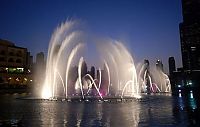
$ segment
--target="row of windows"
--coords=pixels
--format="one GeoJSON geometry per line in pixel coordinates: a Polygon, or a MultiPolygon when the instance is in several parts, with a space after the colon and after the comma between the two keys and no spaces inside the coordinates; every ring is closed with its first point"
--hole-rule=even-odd
{"type": "MultiPolygon", "coordinates": [[[[13,58],[9,58],[8,61],[9,62],[10,62],[22,63],[22,61],[23,60],[19,59],[14,60],[13,58]]],[[[0,62],[6,62],[6,59],[4,57],[0,57],[0,62]]]]}
{"type": "MultiPolygon", "coordinates": [[[[16,52],[16,53],[12,51],[8,53],[8,55],[13,56],[17,56],[21,57],[22,55],[22,51],[20,50],[16,52]]],[[[0,55],[6,55],[6,51],[2,50],[1,52],[0,50],[0,55]]]]}

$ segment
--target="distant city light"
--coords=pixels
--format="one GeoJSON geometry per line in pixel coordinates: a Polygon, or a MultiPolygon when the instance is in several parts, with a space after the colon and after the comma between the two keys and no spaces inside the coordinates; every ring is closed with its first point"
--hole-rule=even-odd
{"type": "Polygon", "coordinates": [[[16,78],[16,81],[20,81],[19,78],[16,78]]]}

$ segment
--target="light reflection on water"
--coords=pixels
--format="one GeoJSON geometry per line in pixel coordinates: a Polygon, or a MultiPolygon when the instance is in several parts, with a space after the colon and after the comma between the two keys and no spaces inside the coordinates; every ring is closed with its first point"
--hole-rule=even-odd
{"type": "Polygon", "coordinates": [[[52,127],[65,126],[73,127],[71,126],[82,127],[122,127],[153,126],[180,126],[199,125],[197,118],[199,115],[197,109],[198,109],[197,102],[194,96],[190,94],[186,97],[174,97],[166,95],[145,95],[140,101],[126,102],[123,103],[119,102],[100,102],[71,102],[51,101],[25,100],[15,99],[15,98],[23,95],[4,95],[0,96],[0,126],[17,126],[44,127],[48,126],[52,127]]]}

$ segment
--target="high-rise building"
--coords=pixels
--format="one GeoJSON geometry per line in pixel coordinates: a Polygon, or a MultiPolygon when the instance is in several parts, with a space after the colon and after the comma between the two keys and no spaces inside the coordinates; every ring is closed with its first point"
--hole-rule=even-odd
{"type": "Polygon", "coordinates": [[[91,75],[94,80],[95,78],[95,67],[93,65],[91,68],[90,75],[91,75]]]}
{"type": "Polygon", "coordinates": [[[81,75],[82,77],[86,75],[87,73],[87,65],[85,61],[83,61],[81,71],[81,75]]]}
{"type": "Polygon", "coordinates": [[[36,58],[35,69],[34,76],[35,80],[34,78],[35,84],[42,84],[44,79],[45,69],[45,62],[44,53],[42,52],[40,52],[36,54],[36,58]]]}
{"type": "Polygon", "coordinates": [[[39,65],[43,65],[45,63],[44,58],[44,53],[42,52],[40,52],[36,54],[36,64],[39,65]]]}
{"type": "Polygon", "coordinates": [[[175,61],[174,57],[169,57],[168,61],[169,67],[169,71],[170,77],[172,75],[175,70],[176,72],[176,68],[175,61]]]}
{"type": "Polygon", "coordinates": [[[182,0],[182,8],[183,22],[179,24],[180,34],[181,48],[182,58],[183,68],[180,68],[173,72],[173,73],[170,77],[172,85],[172,90],[173,94],[179,94],[179,92],[188,93],[192,90],[195,93],[199,93],[200,89],[200,81],[199,77],[200,73],[200,0],[182,0]]]}
{"type": "Polygon", "coordinates": [[[181,43],[182,61],[184,70],[199,70],[200,68],[200,0],[182,0],[182,7],[183,21],[184,22],[180,23],[179,29],[180,27],[180,37],[181,43]]]}

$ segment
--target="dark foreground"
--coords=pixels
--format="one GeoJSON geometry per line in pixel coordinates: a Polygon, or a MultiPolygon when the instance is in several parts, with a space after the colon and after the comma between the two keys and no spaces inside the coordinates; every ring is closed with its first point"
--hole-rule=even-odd
{"type": "Polygon", "coordinates": [[[137,126],[141,127],[145,126],[160,127],[160,126],[167,127],[175,127],[200,126],[200,117],[198,103],[194,96],[189,95],[185,97],[173,97],[169,94],[153,95],[143,95],[143,99],[139,100],[124,102],[119,102],[115,101],[109,102],[99,102],[95,101],[91,102],[80,102],[54,101],[36,100],[32,100],[16,99],[16,98],[28,96],[25,94],[6,94],[4,95],[0,95],[0,126],[19,126],[30,127],[51,126],[56,127],[65,126],[74,127],[72,126],[83,127],[137,127],[137,126]]]}

